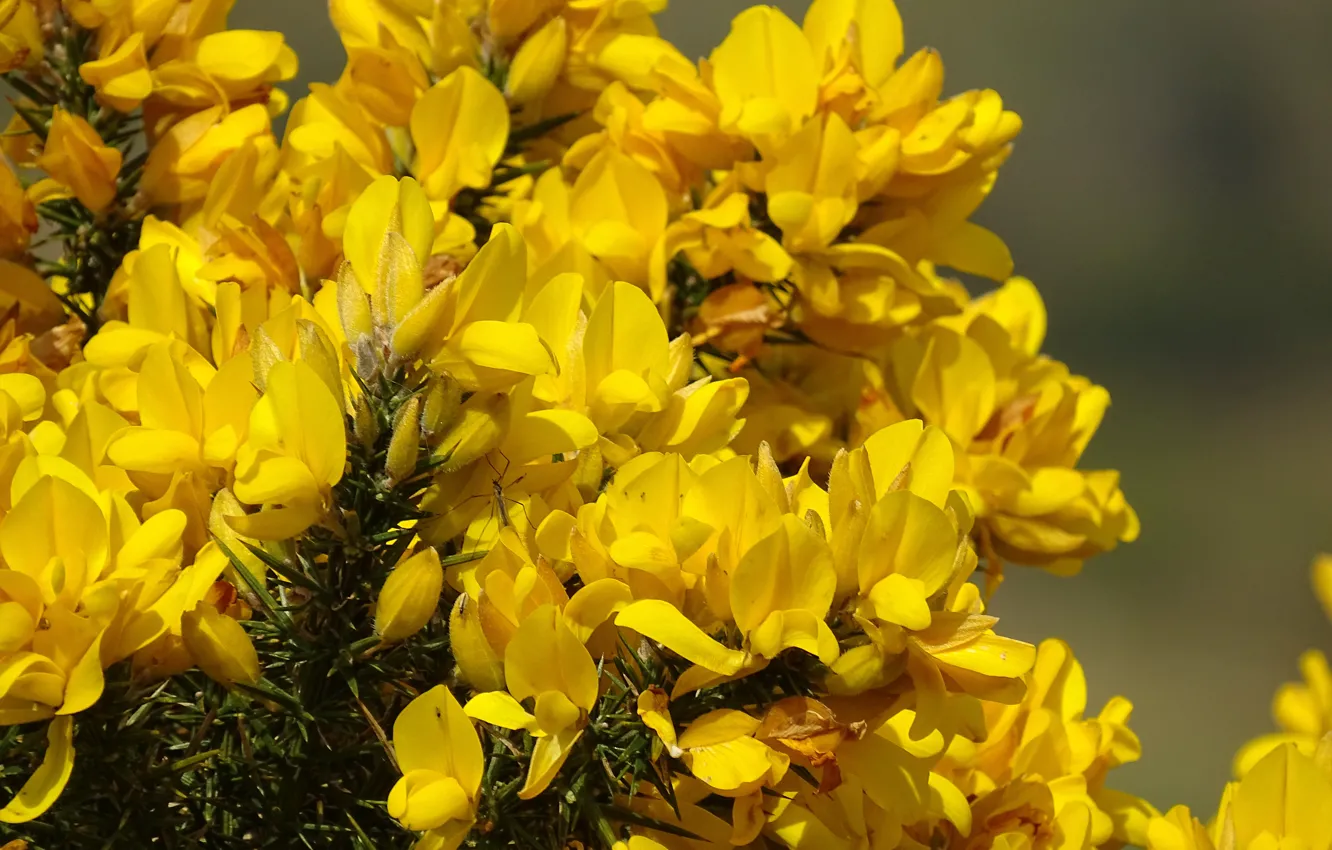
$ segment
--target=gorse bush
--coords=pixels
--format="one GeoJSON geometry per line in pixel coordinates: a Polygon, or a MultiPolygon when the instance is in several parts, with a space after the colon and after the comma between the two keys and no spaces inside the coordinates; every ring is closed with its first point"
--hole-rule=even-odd
{"type": "MultiPolygon", "coordinates": [[[[1067,644],[1016,642],[985,609],[1010,564],[1068,575],[1139,532],[1115,472],[1078,466],[1110,402],[1107,391],[1042,353],[1046,311],[999,236],[969,220],[993,187],[1022,122],[990,89],[945,96],[940,55],[905,51],[901,22],[890,0],[814,0],[801,26],[769,6],[745,10],[710,57],[693,63],[655,33],[663,0],[331,0],[347,59],[344,75],[292,104],[276,85],[295,76],[297,58],[278,33],[225,29],[230,0],[0,0],[0,61],[14,98],[0,185],[0,796],[4,848],[239,847],[915,850],[1064,850],[1121,845],[1326,850],[1332,836],[1332,673],[1316,652],[1276,701],[1283,732],[1245,747],[1211,828],[1116,789],[1112,769],[1141,755],[1124,698],[1088,716],[1084,673],[1067,644]]],[[[1332,602],[1332,567],[1320,563],[1317,587],[1332,602]]]]}

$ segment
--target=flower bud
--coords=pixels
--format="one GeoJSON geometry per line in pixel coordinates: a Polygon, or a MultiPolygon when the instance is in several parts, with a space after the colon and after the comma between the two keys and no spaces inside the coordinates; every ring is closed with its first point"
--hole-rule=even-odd
{"type": "Polygon", "coordinates": [[[367,451],[372,449],[380,434],[379,424],[365,397],[361,396],[354,402],[354,420],[353,424],[354,436],[367,451]]]}
{"type": "Polygon", "coordinates": [[[427,388],[422,414],[422,429],[427,436],[433,436],[440,433],[453,424],[459,413],[462,403],[462,389],[460,383],[445,374],[433,377],[427,388]]]}
{"type": "Polygon", "coordinates": [[[206,602],[200,602],[193,610],[183,615],[181,624],[182,638],[196,665],[208,676],[222,685],[230,687],[235,683],[253,684],[260,679],[259,659],[250,638],[239,622],[218,612],[216,608],[206,602]]]}
{"type": "Polygon", "coordinates": [[[43,152],[36,164],[55,180],[69,188],[81,203],[94,212],[101,212],[109,206],[115,198],[117,178],[122,162],[121,152],[104,144],[94,128],[83,118],[56,106],[43,152]]]}
{"type": "Polygon", "coordinates": [[[443,585],[444,574],[437,552],[432,548],[427,548],[396,566],[383,585],[376,604],[375,631],[386,642],[394,642],[406,639],[421,629],[435,612],[443,585]]]}
{"type": "Polygon", "coordinates": [[[343,263],[339,271],[337,282],[337,299],[339,316],[342,327],[349,344],[354,348],[364,340],[373,336],[373,323],[369,299],[358,281],[349,263],[343,263]]]}
{"type": "Polygon", "coordinates": [[[387,470],[390,482],[395,483],[403,480],[410,476],[414,470],[419,456],[420,436],[420,409],[421,405],[419,396],[413,396],[399,410],[395,418],[394,428],[387,454],[387,470]]]}

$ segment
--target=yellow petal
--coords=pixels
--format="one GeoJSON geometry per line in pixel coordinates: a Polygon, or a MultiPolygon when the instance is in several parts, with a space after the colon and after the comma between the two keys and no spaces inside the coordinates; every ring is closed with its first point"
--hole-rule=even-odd
{"type": "Polygon", "coordinates": [[[555,368],[552,356],[532,325],[524,323],[512,323],[497,321],[478,321],[465,325],[456,344],[459,356],[472,364],[486,368],[514,372],[524,375],[543,375],[555,368]]]}
{"type": "Polygon", "coordinates": [[[868,597],[877,618],[914,630],[926,629],[930,624],[931,616],[924,585],[921,581],[894,573],[883,578],[871,588],[868,597]]]}
{"type": "Polygon", "coordinates": [[[517,700],[504,691],[493,691],[479,694],[470,699],[463,710],[468,717],[496,726],[507,729],[522,729],[533,730],[537,729],[537,718],[525,710],[517,700]]]}
{"type": "Polygon", "coordinates": [[[519,793],[519,798],[525,800],[534,798],[547,788],[567,759],[574,746],[582,736],[582,730],[569,727],[556,734],[540,738],[535,742],[528,774],[523,787],[519,793]]]}
{"type": "Polygon", "coordinates": [[[65,687],[65,698],[61,706],[57,711],[57,715],[71,715],[83,711],[96,703],[103,693],[104,679],[100,654],[103,633],[98,634],[73,669],[69,671],[65,687]]]}
{"type": "Polygon", "coordinates": [[[954,477],[954,456],[952,446],[944,432],[935,426],[923,427],[919,420],[907,420],[879,430],[865,440],[863,448],[869,460],[874,482],[874,497],[881,498],[891,489],[906,489],[940,507],[944,505],[954,477]]]}
{"type": "Polygon", "coordinates": [[[817,101],[820,73],[809,43],[798,27],[775,7],[757,6],[743,12],[733,20],[730,34],[712,53],[713,85],[722,105],[722,122],[734,125],[751,137],[788,134],[813,113],[817,101]]]}
{"type": "Polygon", "coordinates": [[[436,200],[447,200],[464,187],[483,188],[489,184],[492,169],[502,154],[509,130],[509,110],[502,93],[473,68],[464,65],[430,88],[413,109],[410,121],[411,136],[416,146],[418,160],[413,171],[421,180],[427,195],[436,200]]]}
{"type": "Polygon", "coordinates": [[[33,820],[46,812],[61,794],[72,772],[74,758],[73,735],[73,718],[66,716],[53,719],[47,727],[47,749],[41,765],[0,812],[0,822],[11,823],[23,823],[33,820]]]}
{"type": "Polygon", "coordinates": [[[858,570],[860,587],[866,592],[888,574],[895,573],[920,580],[928,597],[944,586],[951,574],[957,546],[956,533],[946,514],[939,507],[909,491],[900,490],[888,493],[873,506],[861,543],[858,570]]]}
{"type": "Polygon", "coordinates": [[[498,691],[504,687],[503,658],[490,643],[482,626],[478,602],[466,593],[461,593],[451,612],[449,628],[450,645],[463,678],[473,689],[480,691],[498,691]]]}
{"type": "Polygon", "coordinates": [[[596,665],[581,641],[565,624],[559,611],[552,605],[546,605],[529,614],[520,625],[505,650],[505,670],[508,689],[515,698],[524,699],[548,690],[555,690],[566,694],[580,709],[590,710],[595,703],[598,689],[596,665]]]}
{"type": "Polygon", "coordinates": [[[394,722],[393,731],[394,750],[400,767],[406,774],[416,770],[433,770],[443,775],[455,778],[469,798],[475,799],[479,790],[484,769],[484,760],[480,741],[471,722],[450,690],[440,685],[413,699],[394,722]]]}
{"type": "Polygon", "coordinates": [[[669,602],[649,599],[637,601],[620,611],[616,621],[618,626],[635,630],[647,637],[660,643],[690,661],[718,673],[729,675],[739,671],[746,663],[747,657],[744,652],[730,649],[714,640],[669,602]]]}
{"type": "Polygon", "coordinates": [[[410,830],[434,830],[456,820],[470,820],[473,808],[470,800],[456,778],[430,770],[416,770],[405,774],[391,791],[387,803],[388,813],[410,830]]]}
{"type": "Polygon", "coordinates": [[[1332,840],[1332,782],[1309,757],[1301,754],[1294,745],[1284,745],[1275,749],[1261,760],[1240,783],[1232,801],[1236,846],[1247,847],[1264,832],[1286,840],[1297,839],[1303,847],[1322,847],[1332,840]]]}
{"type": "Polygon", "coordinates": [[[627,584],[616,579],[604,578],[592,582],[579,589],[565,607],[563,615],[571,631],[584,643],[600,625],[633,602],[632,592],[627,584]]]}

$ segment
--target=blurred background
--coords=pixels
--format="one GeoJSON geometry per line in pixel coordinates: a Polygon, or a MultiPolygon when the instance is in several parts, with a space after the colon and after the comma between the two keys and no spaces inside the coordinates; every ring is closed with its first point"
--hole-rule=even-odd
{"type": "MultiPolygon", "coordinates": [[[[976,218],[1008,241],[1020,273],[1037,282],[1050,310],[1047,351],[1109,388],[1115,402],[1083,465],[1118,468],[1144,526],[1140,541],[1096,560],[1074,580],[1016,568],[995,602],[1001,633],[1035,642],[1052,635],[1068,640],[1088,671],[1092,715],[1114,693],[1132,699],[1145,760],[1115,773],[1118,786],[1143,795],[1163,809],[1186,802],[1205,820],[1213,813],[1237,746],[1271,727],[1270,702],[1277,685],[1298,676],[1297,655],[1308,647],[1332,648],[1332,630],[1308,589],[1309,564],[1315,552],[1332,547],[1332,209],[1332,63],[1326,51],[1332,4],[1308,0],[1117,0],[1113,3],[952,0],[900,0],[909,52],[926,45],[942,51],[949,92],[994,87],[1027,122],[995,192],[976,218]]],[[[231,26],[282,30],[302,58],[301,77],[286,88],[298,98],[309,81],[334,81],[343,57],[322,0],[237,0],[231,26]]],[[[692,58],[709,53],[746,0],[676,0],[660,20],[662,32],[692,58]]],[[[808,0],[777,3],[799,23],[808,0]]]]}

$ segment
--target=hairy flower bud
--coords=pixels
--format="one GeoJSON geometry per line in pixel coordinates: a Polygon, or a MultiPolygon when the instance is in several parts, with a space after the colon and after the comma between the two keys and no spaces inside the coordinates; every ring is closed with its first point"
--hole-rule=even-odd
{"type": "Polygon", "coordinates": [[[387,456],[387,470],[390,481],[395,483],[409,477],[415,468],[419,454],[420,440],[420,396],[414,396],[401,407],[396,416],[387,456]]]}

